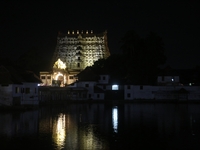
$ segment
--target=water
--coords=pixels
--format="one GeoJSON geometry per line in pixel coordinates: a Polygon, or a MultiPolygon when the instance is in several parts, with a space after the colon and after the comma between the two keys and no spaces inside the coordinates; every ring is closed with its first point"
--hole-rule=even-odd
{"type": "Polygon", "coordinates": [[[47,150],[100,150],[123,149],[157,149],[162,150],[181,149],[200,149],[200,104],[173,104],[135,103],[128,104],[108,106],[103,104],[73,104],[64,106],[46,107],[42,107],[37,110],[21,112],[0,113],[0,149],[3,150],[9,149],[32,150],[47,150]]]}

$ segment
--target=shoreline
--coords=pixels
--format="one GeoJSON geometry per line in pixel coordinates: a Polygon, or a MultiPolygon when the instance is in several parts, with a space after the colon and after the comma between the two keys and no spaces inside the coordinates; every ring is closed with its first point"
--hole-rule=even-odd
{"type": "Polygon", "coordinates": [[[60,105],[75,104],[99,104],[112,105],[137,103],[143,104],[141,103],[149,103],[158,104],[162,103],[169,104],[200,104],[200,100],[150,100],[142,99],[138,99],[136,100],[63,100],[55,101],[57,100],[51,101],[49,101],[41,103],[38,105],[26,105],[14,106],[10,106],[0,105],[0,112],[21,111],[26,111],[35,110],[41,107],[46,106],[51,106],[55,105],[56,106],[60,105]]]}

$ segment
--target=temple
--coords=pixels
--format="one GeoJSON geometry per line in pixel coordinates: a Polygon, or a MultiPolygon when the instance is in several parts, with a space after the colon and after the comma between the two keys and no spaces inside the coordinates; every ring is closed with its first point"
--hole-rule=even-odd
{"type": "Polygon", "coordinates": [[[69,31],[66,33],[58,33],[56,49],[55,50],[52,61],[52,72],[40,72],[40,77],[43,83],[43,85],[50,86],[65,86],[74,83],[76,80],[76,75],[86,68],[88,66],[92,66],[94,62],[100,59],[105,59],[109,57],[110,55],[107,39],[107,31],[100,33],[95,34],[91,29],[90,33],[89,31],[85,31],[85,32],[77,30],[76,32],[74,31],[69,31]]]}

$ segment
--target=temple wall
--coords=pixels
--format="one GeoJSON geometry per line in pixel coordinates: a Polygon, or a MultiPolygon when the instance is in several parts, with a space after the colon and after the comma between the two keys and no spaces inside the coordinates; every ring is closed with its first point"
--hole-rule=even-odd
{"type": "Polygon", "coordinates": [[[107,32],[102,33],[98,34],[94,34],[93,32],[90,33],[89,34],[87,30],[86,33],[81,32],[77,31],[76,34],[73,30],[72,32],[68,32],[68,34],[59,34],[57,39],[57,43],[55,55],[54,62],[59,58],[66,64],[68,70],[69,69],[78,69],[82,70],[86,68],[88,66],[92,66],[94,62],[100,59],[107,58],[110,54],[107,43],[107,32]]]}

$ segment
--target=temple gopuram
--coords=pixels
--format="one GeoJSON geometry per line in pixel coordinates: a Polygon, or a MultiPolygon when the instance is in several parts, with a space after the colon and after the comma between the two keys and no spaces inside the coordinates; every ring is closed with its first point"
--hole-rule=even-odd
{"type": "Polygon", "coordinates": [[[95,63],[94,62],[100,59],[105,59],[109,57],[110,55],[107,39],[107,31],[100,33],[95,34],[93,31],[85,31],[87,32],[76,30],[78,31],[69,31],[66,33],[58,33],[56,49],[55,50],[52,61],[52,72],[40,72],[40,77],[43,82],[42,86],[65,86],[74,83],[77,79],[76,80],[76,75],[86,68],[87,66],[91,66],[95,63]]]}

